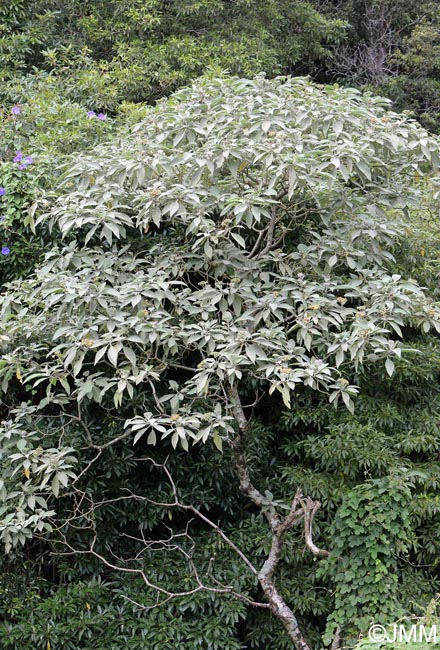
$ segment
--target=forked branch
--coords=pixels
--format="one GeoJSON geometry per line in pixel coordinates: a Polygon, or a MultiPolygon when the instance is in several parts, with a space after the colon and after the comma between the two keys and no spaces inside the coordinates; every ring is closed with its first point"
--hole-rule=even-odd
{"type": "Polygon", "coordinates": [[[228,391],[237,426],[237,435],[230,442],[234,455],[235,463],[241,490],[261,511],[265,516],[271,529],[271,548],[267,558],[258,574],[258,579],[268,601],[272,612],[279,618],[293,642],[296,650],[311,650],[300,628],[296,617],[276,587],[274,579],[275,572],[280,562],[284,538],[287,531],[300,521],[304,519],[305,543],[314,555],[322,557],[327,556],[328,552],[318,548],[313,542],[312,527],[314,517],[320,506],[319,501],[314,501],[309,497],[304,498],[300,491],[297,491],[288,514],[285,518],[281,517],[273,503],[266,499],[252,483],[246,457],[246,439],[248,423],[236,386],[229,386],[228,391]]]}

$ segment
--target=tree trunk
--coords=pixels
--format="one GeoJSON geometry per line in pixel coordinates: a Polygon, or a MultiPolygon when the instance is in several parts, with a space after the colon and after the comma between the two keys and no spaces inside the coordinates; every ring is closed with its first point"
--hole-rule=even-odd
{"type": "Polygon", "coordinates": [[[277,589],[274,583],[274,574],[280,561],[284,535],[291,526],[304,518],[304,511],[302,507],[298,512],[297,506],[300,501],[300,494],[295,495],[289,515],[283,520],[272,504],[254,486],[251,481],[245,453],[245,442],[244,438],[248,423],[241,404],[237,389],[233,386],[229,391],[235,416],[238,426],[239,432],[236,438],[230,442],[234,455],[241,490],[265,515],[272,532],[271,550],[258,575],[258,579],[274,615],[280,620],[297,650],[311,650],[300,628],[296,617],[277,589]]]}

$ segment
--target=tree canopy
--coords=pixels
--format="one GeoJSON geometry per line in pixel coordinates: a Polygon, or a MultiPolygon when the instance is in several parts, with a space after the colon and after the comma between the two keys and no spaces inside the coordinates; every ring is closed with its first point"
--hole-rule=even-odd
{"type": "MultiPolygon", "coordinates": [[[[440,312],[429,289],[401,273],[402,250],[419,246],[408,228],[412,217],[434,195],[439,142],[408,117],[390,112],[388,101],[335,86],[319,86],[302,79],[258,77],[254,80],[208,77],[145,110],[134,126],[120,129],[115,138],[67,161],[52,202],[33,227],[50,229],[53,244],[35,273],[8,284],[1,301],[1,375],[5,415],[1,428],[0,536],[8,552],[19,553],[19,545],[29,543],[43,563],[54,552],[53,564],[63,575],[112,576],[118,593],[148,613],[163,610],[180,617],[190,602],[194,614],[220,601],[224,610],[206,617],[214,625],[211,637],[193,618],[192,633],[213,648],[264,647],[269,632],[273,647],[312,648],[326,628],[326,638],[342,633],[349,639],[366,630],[371,616],[397,616],[408,611],[395,589],[396,554],[409,555],[417,525],[410,511],[411,493],[425,480],[410,457],[403,461],[390,451],[362,466],[360,452],[369,438],[386,450],[388,434],[373,430],[368,384],[377,375],[384,383],[415,356],[414,338],[440,332],[440,312]],[[342,455],[342,481],[331,444],[351,444],[358,458],[342,455]],[[329,464],[313,484],[306,466],[314,463],[329,464]],[[383,499],[390,515],[367,527],[383,499]],[[229,641],[217,635],[219,616],[229,627],[229,641]],[[350,547],[353,526],[359,534],[359,559],[350,547]],[[293,560],[300,571],[299,586],[290,573],[293,560]],[[241,633],[236,628],[239,619],[248,620],[241,633]],[[286,458],[299,456],[296,468],[286,458]],[[359,572],[349,574],[353,561],[359,572]]],[[[158,647],[177,642],[177,636],[160,636],[158,614],[141,623],[158,647]]],[[[139,621],[129,616],[129,647],[140,648],[139,621]]],[[[2,631],[5,647],[13,647],[14,630],[27,635],[25,621],[2,631]]],[[[195,648],[190,635],[180,646],[195,648]]],[[[86,638],[94,638],[88,622],[86,638]]]]}

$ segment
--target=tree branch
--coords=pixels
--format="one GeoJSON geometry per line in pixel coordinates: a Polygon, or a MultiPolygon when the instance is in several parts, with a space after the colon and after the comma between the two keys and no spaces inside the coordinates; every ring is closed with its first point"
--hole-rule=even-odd
{"type": "Polygon", "coordinates": [[[241,490],[261,511],[265,516],[271,529],[271,548],[268,556],[258,574],[258,579],[274,615],[280,620],[294,644],[297,650],[311,650],[300,628],[296,617],[276,587],[274,581],[274,575],[280,561],[284,537],[287,530],[304,516],[304,512],[297,509],[302,496],[297,492],[288,515],[284,520],[280,517],[273,504],[268,501],[251,482],[245,451],[245,441],[248,424],[236,386],[227,386],[238,429],[237,436],[230,441],[233,452],[241,490]]]}
{"type": "Polygon", "coordinates": [[[314,544],[312,534],[312,528],[314,516],[321,505],[320,501],[313,501],[309,496],[302,500],[302,502],[304,513],[304,524],[306,545],[313,554],[318,557],[326,557],[330,554],[327,550],[321,549],[314,544]]]}

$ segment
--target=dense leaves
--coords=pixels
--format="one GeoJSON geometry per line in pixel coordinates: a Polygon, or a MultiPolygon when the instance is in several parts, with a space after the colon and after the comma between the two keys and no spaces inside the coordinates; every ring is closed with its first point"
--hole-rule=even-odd
{"type": "Polygon", "coordinates": [[[439,132],[439,22],[438,3],[428,0],[415,3],[410,0],[338,0],[321,5],[331,16],[338,15],[348,21],[349,25],[344,42],[334,48],[331,57],[324,65],[329,73],[345,84],[372,88],[393,99],[398,110],[411,110],[426,127],[439,132]]]}
{"type": "MultiPolygon", "coordinates": [[[[316,86],[303,79],[260,79],[206,79],[147,110],[132,129],[66,164],[50,209],[36,217],[35,228],[50,228],[55,242],[34,274],[10,285],[2,298],[2,389],[6,396],[1,430],[2,504],[1,536],[7,550],[17,553],[24,542],[46,563],[47,548],[62,554],[53,567],[68,581],[99,574],[107,561],[123,572],[141,553],[148,578],[182,591],[194,585],[193,562],[206,577],[209,589],[225,583],[245,598],[261,598],[253,576],[216,534],[197,522],[188,534],[186,513],[169,507],[169,490],[146,456],[168,461],[182,500],[213,514],[246,555],[262,564],[270,544],[263,521],[239,498],[229,447],[237,431],[236,405],[230,391],[237,387],[252,425],[247,452],[252,474],[271,507],[282,511],[297,489],[320,499],[325,510],[317,530],[333,554],[317,575],[314,560],[304,558],[304,541],[299,530],[286,541],[279,579],[284,596],[303,619],[316,646],[327,622],[346,625],[347,639],[366,629],[367,618],[357,615],[358,598],[376,612],[378,598],[370,586],[397,569],[393,551],[408,555],[411,549],[398,534],[403,525],[411,540],[436,522],[434,475],[410,482],[397,471],[403,456],[409,466],[429,451],[429,437],[414,438],[410,423],[397,451],[393,439],[415,373],[414,349],[425,344],[421,336],[440,331],[439,308],[415,279],[399,275],[399,250],[417,248],[405,225],[434,196],[439,144],[417,124],[388,110],[387,102],[349,90],[316,86]],[[150,537],[163,540],[165,522],[185,540],[176,557],[145,544],[150,537]],[[370,381],[390,389],[391,376],[396,383],[395,408],[371,406],[370,381]],[[355,527],[359,568],[351,578],[338,562],[350,562],[350,532],[355,527]],[[363,507],[368,518],[378,506],[390,515],[374,529],[358,522],[363,507]],[[420,505],[411,515],[400,508],[410,489],[418,490],[420,505]],[[126,502],[126,489],[157,503],[126,502]],[[360,485],[371,476],[381,480],[360,485]],[[90,543],[100,557],[89,555],[90,543]],[[288,411],[279,423],[279,410],[288,411]]],[[[209,611],[209,598],[223,603],[231,626],[231,649],[241,640],[253,647],[289,648],[289,639],[271,618],[244,611],[243,600],[199,593],[195,604],[209,611]]],[[[121,594],[151,607],[156,595],[139,581],[121,578],[121,594]]],[[[12,626],[5,627],[5,644],[29,633],[19,610],[12,626]]],[[[68,620],[48,638],[53,648],[70,634],[68,620]]],[[[71,596],[70,587],[51,596],[59,609],[71,596]]],[[[412,596],[432,596],[423,581],[415,581],[412,596]]],[[[408,601],[390,601],[390,616],[407,610],[408,601]]],[[[102,597],[112,609],[116,592],[105,588],[102,597]]],[[[422,533],[417,552],[433,554],[422,533]]],[[[154,619],[146,618],[144,633],[155,635],[154,619]]],[[[51,600],[29,605],[39,613],[51,600]]],[[[139,619],[127,613],[134,631],[139,619]]],[[[423,399],[413,398],[423,414],[423,399]]],[[[196,638],[207,638],[201,626],[196,638]]]]}
{"type": "MultiPolygon", "coordinates": [[[[272,541],[264,513],[287,514],[297,488],[322,504],[313,524],[314,542],[330,551],[329,559],[315,559],[306,547],[301,524],[288,531],[275,577],[280,593],[294,611],[311,647],[320,648],[340,631],[342,645],[352,647],[372,622],[440,624],[436,611],[440,543],[438,279],[438,141],[406,117],[391,114],[388,102],[356,91],[312,85],[304,79],[216,79],[223,69],[242,76],[301,74],[390,96],[397,110],[410,109],[428,129],[439,131],[439,15],[436,1],[340,0],[333,2],[170,1],[12,0],[0,7],[0,278],[4,288],[1,301],[0,531],[7,554],[0,559],[0,642],[7,650],[121,648],[292,648],[291,640],[272,612],[248,604],[265,600],[255,575],[226,541],[198,515],[175,505],[162,465],[166,463],[181,502],[211,519],[258,569],[265,565],[272,541]],[[231,449],[239,425],[230,390],[237,388],[249,422],[245,450],[252,480],[264,496],[262,511],[239,494],[236,461],[231,449]],[[184,594],[157,607],[158,591],[127,569],[143,570],[151,585],[184,594]],[[138,102],[155,102],[209,70],[209,77],[150,108],[138,102]],[[187,593],[198,586],[197,571],[206,589],[187,593]]],[[[366,638],[355,647],[372,648],[366,638]]]]}
{"type": "Polygon", "coordinates": [[[35,70],[35,66],[48,71],[71,99],[107,109],[116,109],[122,101],[151,101],[167,94],[209,69],[226,70],[245,76],[251,76],[264,70],[273,75],[296,66],[303,70],[328,54],[327,46],[341,39],[345,26],[344,20],[323,17],[309,2],[284,0],[280,2],[209,0],[190,0],[165,2],[161,0],[112,0],[105,3],[94,0],[79,3],[75,0],[60,3],[55,0],[14,0],[0,15],[4,20],[0,34],[0,62],[5,77],[11,77],[11,72],[35,70]]]}

